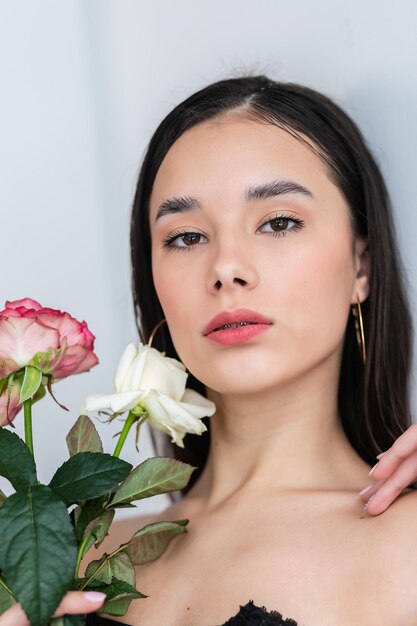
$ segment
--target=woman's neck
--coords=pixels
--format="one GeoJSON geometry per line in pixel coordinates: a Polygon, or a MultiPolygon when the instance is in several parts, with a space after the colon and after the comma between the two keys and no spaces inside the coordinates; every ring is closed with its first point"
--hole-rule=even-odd
{"type": "Polygon", "coordinates": [[[263,390],[255,395],[224,395],[208,389],[206,396],[216,404],[216,413],[210,420],[210,449],[206,465],[199,479],[190,491],[187,498],[195,498],[204,503],[207,512],[216,508],[235,494],[248,495],[275,490],[283,491],[337,489],[361,489],[369,471],[369,467],[354,450],[343,431],[337,408],[337,380],[318,367],[299,380],[283,387],[263,390]]]}

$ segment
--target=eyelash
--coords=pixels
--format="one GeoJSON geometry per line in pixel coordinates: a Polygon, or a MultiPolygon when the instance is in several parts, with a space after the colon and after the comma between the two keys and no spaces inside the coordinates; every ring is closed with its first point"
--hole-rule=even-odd
{"type": "MultiPolygon", "coordinates": [[[[199,244],[194,244],[182,246],[173,245],[173,242],[180,237],[189,234],[203,235],[199,233],[192,231],[178,230],[173,232],[170,236],[163,240],[162,247],[171,250],[181,251],[194,249],[199,244]]],[[[270,232],[274,237],[281,236],[287,236],[288,232],[297,231],[304,227],[305,222],[292,215],[278,214],[262,223],[259,227],[260,228],[276,220],[281,220],[279,219],[288,220],[294,222],[294,226],[290,230],[278,232],[270,232]]]]}

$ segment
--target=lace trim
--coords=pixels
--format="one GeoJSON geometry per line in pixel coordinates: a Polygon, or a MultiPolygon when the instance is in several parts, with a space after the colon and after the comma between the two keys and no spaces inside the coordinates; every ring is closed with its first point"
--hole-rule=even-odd
{"type": "Polygon", "coordinates": [[[240,609],[238,613],[222,625],[225,626],[297,626],[297,622],[290,618],[284,619],[281,613],[273,610],[268,612],[265,606],[259,607],[253,604],[253,600],[250,600],[245,606],[240,605],[240,609]]]}

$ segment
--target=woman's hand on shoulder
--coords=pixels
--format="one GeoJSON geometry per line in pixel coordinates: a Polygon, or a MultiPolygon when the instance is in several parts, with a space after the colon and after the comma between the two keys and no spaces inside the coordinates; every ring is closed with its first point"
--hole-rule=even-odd
{"type": "MultiPolygon", "coordinates": [[[[93,592],[70,591],[64,597],[54,615],[56,618],[68,614],[77,614],[81,615],[97,611],[103,605],[106,595],[101,593],[93,592]]],[[[0,616],[0,626],[31,626],[20,604],[17,603],[11,607],[0,616]]]]}
{"type": "Polygon", "coordinates": [[[390,448],[381,454],[377,463],[371,470],[370,478],[373,482],[368,486],[368,490],[360,495],[366,506],[367,513],[371,515],[378,515],[386,510],[410,484],[417,480],[417,424],[412,424],[393,444],[390,448]]]}

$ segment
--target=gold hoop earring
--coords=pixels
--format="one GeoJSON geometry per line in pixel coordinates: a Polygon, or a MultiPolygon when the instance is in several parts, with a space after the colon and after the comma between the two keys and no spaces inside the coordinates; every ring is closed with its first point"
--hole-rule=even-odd
{"type": "Polygon", "coordinates": [[[156,332],[163,323],[167,321],[166,318],[163,318],[153,329],[147,344],[149,348],[150,347],[151,347],[154,336],[156,332]]]}
{"type": "Polygon", "coordinates": [[[362,361],[365,366],[366,362],[366,351],[364,331],[363,325],[363,321],[360,302],[358,294],[356,294],[357,298],[357,310],[355,309],[355,305],[352,305],[352,311],[354,318],[355,327],[357,340],[359,348],[361,353],[362,361]]]}

